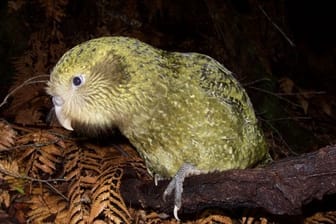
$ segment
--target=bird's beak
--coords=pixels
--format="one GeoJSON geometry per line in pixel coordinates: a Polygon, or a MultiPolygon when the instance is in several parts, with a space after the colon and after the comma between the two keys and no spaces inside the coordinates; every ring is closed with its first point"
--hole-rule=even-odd
{"type": "Polygon", "coordinates": [[[59,96],[53,96],[52,99],[54,106],[56,115],[59,122],[64,128],[68,130],[73,131],[73,129],[71,125],[71,119],[66,117],[63,113],[62,109],[63,103],[64,105],[64,100],[59,96]]]}

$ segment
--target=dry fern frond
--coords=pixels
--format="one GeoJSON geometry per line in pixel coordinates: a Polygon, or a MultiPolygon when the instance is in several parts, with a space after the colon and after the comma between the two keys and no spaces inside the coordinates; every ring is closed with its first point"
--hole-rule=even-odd
{"type": "Polygon", "coordinates": [[[17,11],[21,9],[22,7],[26,2],[25,0],[10,0],[7,5],[8,7],[9,13],[12,13],[17,11]]]}
{"type": "Polygon", "coordinates": [[[64,172],[66,179],[71,181],[79,177],[88,176],[98,176],[100,172],[100,162],[101,158],[100,152],[88,147],[84,146],[79,146],[75,144],[70,144],[67,146],[66,153],[67,160],[64,168],[64,172]]]}
{"type": "MultiPolygon", "coordinates": [[[[29,222],[39,223],[132,223],[132,218],[120,193],[120,182],[124,171],[122,170],[127,166],[132,166],[137,171],[139,176],[145,176],[146,169],[141,159],[139,159],[133,148],[127,145],[103,146],[105,147],[89,144],[82,144],[66,138],[61,135],[44,130],[36,130],[28,128],[16,128],[22,136],[16,138],[15,147],[7,153],[15,153],[16,162],[10,163],[6,160],[0,162],[0,178],[5,180],[6,183],[14,189],[19,188],[23,189],[23,183],[31,182],[30,188],[32,192],[29,196],[29,212],[26,214],[29,222]],[[64,176],[67,181],[60,183],[55,181],[53,185],[45,183],[47,179],[53,179],[57,181],[60,176],[64,176]],[[24,172],[19,172],[19,167],[23,167],[24,172]],[[25,176],[21,176],[20,173],[25,173],[25,176]],[[21,185],[16,184],[17,179],[21,185]]],[[[9,199],[3,198],[4,203],[9,199]]]]}
{"type": "Polygon", "coordinates": [[[49,65],[47,59],[48,59],[47,55],[43,51],[47,52],[47,49],[35,49],[34,42],[41,42],[41,40],[36,39],[39,34],[32,34],[30,41],[33,49],[30,50],[23,54],[23,56],[16,58],[12,62],[14,66],[16,71],[16,75],[14,77],[14,82],[11,87],[12,90],[22,85],[22,88],[17,90],[10,109],[18,108],[22,105],[30,101],[41,94],[44,90],[45,84],[47,80],[48,68],[49,65]],[[22,84],[35,77],[40,77],[40,80],[35,79],[23,87],[22,84]],[[45,75],[44,79],[39,75],[45,75]]]}
{"type": "MultiPolygon", "coordinates": [[[[120,190],[121,179],[123,175],[123,170],[126,165],[131,161],[136,161],[137,155],[133,148],[122,145],[120,149],[106,148],[103,158],[100,163],[100,168],[101,172],[96,181],[92,189],[92,204],[90,212],[89,220],[90,224],[92,222],[103,221],[115,223],[132,223],[132,219],[130,214],[124,201],[121,195],[120,190]],[[120,156],[125,153],[128,156],[120,156]]],[[[114,148],[119,148],[119,146],[115,146],[114,148]]]]}
{"type": "Polygon", "coordinates": [[[25,148],[19,156],[18,160],[21,162],[26,162],[26,173],[33,177],[42,177],[45,173],[48,176],[54,175],[57,169],[57,165],[61,164],[63,156],[64,144],[63,140],[56,136],[48,132],[44,131],[38,131],[23,136],[19,139],[17,143],[22,147],[26,146],[25,148]]]}
{"type": "Polygon", "coordinates": [[[47,18],[50,18],[58,22],[61,22],[62,18],[66,15],[65,12],[65,7],[68,3],[68,0],[57,0],[59,1],[51,0],[39,0],[40,5],[44,8],[45,14],[47,18]]]}
{"type": "Polygon", "coordinates": [[[66,156],[67,160],[64,167],[64,174],[70,183],[68,190],[68,194],[70,202],[69,211],[69,223],[76,223],[80,222],[97,223],[102,222],[111,223],[109,222],[118,223],[130,223],[130,216],[124,203],[119,191],[120,184],[121,172],[117,172],[116,167],[125,157],[121,156],[121,152],[111,147],[100,147],[90,144],[86,145],[68,144],[66,151],[66,156]],[[109,176],[113,173],[118,176],[109,176]]]}
{"type": "Polygon", "coordinates": [[[332,224],[336,223],[336,211],[329,211],[325,212],[319,212],[310,217],[309,217],[304,220],[304,224],[322,224],[320,223],[327,224],[332,224]]]}
{"type": "Polygon", "coordinates": [[[120,190],[120,183],[123,173],[123,169],[118,167],[110,167],[103,171],[99,177],[92,191],[92,205],[90,213],[89,221],[92,222],[99,216],[102,215],[115,223],[131,223],[131,217],[126,205],[121,195],[120,190]]]}
{"type": "Polygon", "coordinates": [[[70,184],[68,188],[68,196],[70,201],[69,214],[68,212],[69,219],[69,223],[78,223],[83,222],[88,219],[90,206],[92,202],[91,199],[91,192],[92,186],[96,183],[100,170],[99,170],[101,158],[97,152],[84,146],[80,147],[76,145],[70,145],[67,149],[67,156],[68,160],[65,165],[64,170],[65,175],[67,180],[69,180],[70,184]]]}
{"type": "Polygon", "coordinates": [[[6,121],[2,120],[0,120],[0,151],[4,150],[14,145],[14,141],[16,136],[16,132],[6,121]]]}
{"type": "Polygon", "coordinates": [[[16,123],[18,123],[24,125],[33,125],[42,124],[44,123],[42,119],[43,115],[42,111],[41,113],[41,108],[37,105],[35,105],[30,108],[25,108],[18,111],[17,112],[15,119],[16,123]]]}
{"type": "Polygon", "coordinates": [[[17,123],[28,124],[34,125],[40,121],[43,117],[40,111],[45,111],[51,108],[51,104],[50,97],[45,92],[45,84],[49,76],[47,75],[51,68],[65,51],[66,47],[63,41],[63,35],[55,26],[46,30],[36,32],[31,35],[28,43],[29,47],[27,51],[20,57],[14,59],[13,63],[16,70],[16,74],[14,77],[14,81],[11,87],[11,91],[16,90],[11,103],[5,115],[14,117],[17,123]],[[23,111],[19,115],[17,111],[23,111]],[[29,116],[21,116],[25,114],[29,116]]]}
{"type": "Polygon", "coordinates": [[[21,177],[20,171],[19,170],[19,166],[16,160],[11,161],[5,160],[0,160],[0,179],[4,180],[9,186],[11,190],[15,190],[21,192],[23,192],[24,185],[24,181],[21,177]]]}
{"type": "Polygon", "coordinates": [[[3,206],[7,208],[10,206],[11,197],[8,191],[6,190],[4,190],[0,189],[0,204],[1,208],[3,206]]]}
{"type": "Polygon", "coordinates": [[[59,195],[54,194],[47,189],[43,188],[36,187],[31,191],[31,196],[28,202],[30,210],[27,215],[28,217],[28,223],[46,223],[67,224],[69,223],[68,216],[67,218],[68,210],[68,202],[64,198],[59,195]]]}
{"type": "MultiPolygon", "coordinates": [[[[175,219],[165,219],[157,213],[155,212],[151,212],[147,214],[148,213],[144,210],[137,210],[130,208],[130,212],[134,220],[133,223],[140,224],[174,224],[180,222],[175,219]]],[[[187,223],[189,224],[189,222],[187,223]]]]}
{"type": "Polygon", "coordinates": [[[44,92],[42,94],[43,86],[40,84],[47,82],[44,80],[33,80],[36,78],[41,78],[41,76],[35,76],[25,81],[17,86],[14,86],[1,103],[0,107],[4,105],[7,101],[9,97],[14,96],[13,100],[9,108],[5,113],[8,116],[14,117],[16,122],[25,125],[27,124],[34,125],[43,123],[44,118],[42,117],[43,113],[41,112],[51,107],[51,103],[49,97],[46,96],[44,92]]]}
{"type": "Polygon", "coordinates": [[[44,112],[51,108],[51,103],[50,99],[45,92],[45,83],[48,78],[26,82],[34,77],[38,77],[43,74],[48,74],[52,67],[66,50],[66,47],[63,41],[63,35],[58,26],[65,14],[66,7],[69,1],[67,0],[43,0],[29,1],[13,0],[8,2],[8,6],[12,11],[12,13],[19,13],[21,8],[25,10],[30,7],[34,8],[35,10],[44,12],[46,19],[39,25],[41,29],[30,34],[27,51],[20,57],[15,58],[13,63],[16,70],[16,74],[14,78],[14,82],[10,88],[13,93],[12,101],[8,109],[5,114],[8,117],[13,117],[16,123],[27,125],[34,125],[42,123],[44,119],[44,112]],[[22,7],[25,3],[27,7],[22,7]],[[26,83],[25,86],[21,84],[26,83]]]}
{"type": "Polygon", "coordinates": [[[232,224],[234,223],[232,219],[230,217],[221,215],[209,215],[208,217],[200,219],[195,222],[195,224],[210,224],[214,223],[223,224],[232,224]]]}

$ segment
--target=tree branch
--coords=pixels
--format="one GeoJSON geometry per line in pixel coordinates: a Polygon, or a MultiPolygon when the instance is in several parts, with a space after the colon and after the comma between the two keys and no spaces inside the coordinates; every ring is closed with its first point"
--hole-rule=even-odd
{"type": "MultiPolygon", "coordinates": [[[[185,214],[195,213],[203,209],[213,207],[226,209],[239,208],[262,208],[268,212],[273,214],[280,215],[284,214],[291,215],[300,214],[303,206],[315,199],[321,200],[326,195],[336,194],[336,146],[326,147],[314,152],[281,160],[273,163],[264,168],[260,168],[240,170],[234,170],[204,174],[187,178],[184,183],[184,187],[182,203],[182,207],[178,214],[187,213],[185,214]]],[[[121,191],[126,203],[134,207],[140,207],[144,209],[153,209],[158,212],[164,212],[171,215],[173,208],[173,195],[165,203],[162,199],[162,194],[169,181],[161,181],[158,186],[154,186],[154,182],[146,178],[138,177],[134,169],[130,168],[126,169],[122,180],[121,191]]]]}

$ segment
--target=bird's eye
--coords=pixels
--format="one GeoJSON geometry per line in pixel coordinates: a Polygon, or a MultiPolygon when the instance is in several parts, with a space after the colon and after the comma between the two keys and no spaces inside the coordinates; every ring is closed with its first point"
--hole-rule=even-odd
{"type": "Polygon", "coordinates": [[[77,87],[81,86],[84,82],[84,77],[81,75],[73,77],[72,81],[73,85],[73,86],[77,87]]]}

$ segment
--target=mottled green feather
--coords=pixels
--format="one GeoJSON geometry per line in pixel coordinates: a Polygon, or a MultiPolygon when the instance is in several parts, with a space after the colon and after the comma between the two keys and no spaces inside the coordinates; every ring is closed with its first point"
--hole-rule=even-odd
{"type": "Polygon", "coordinates": [[[136,39],[124,37],[103,37],[86,42],[77,46],[70,50],[62,57],[53,70],[47,91],[51,96],[59,96],[65,101],[61,111],[62,115],[71,121],[72,127],[76,130],[104,130],[116,126],[127,137],[144,159],[149,170],[164,177],[173,177],[184,163],[188,163],[203,171],[225,170],[235,168],[245,168],[253,165],[262,160],[267,154],[266,146],[262,132],[258,126],[252,105],[245,91],[234,77],[231,72],[215,60],[205,55],[194,53],[185,53],[169,52],[157,49],[136,39]],[[85,78],[85,84],[75,89],[72,84],[73,77],[82,74],[85,78]]]}

